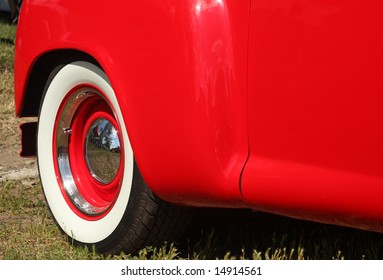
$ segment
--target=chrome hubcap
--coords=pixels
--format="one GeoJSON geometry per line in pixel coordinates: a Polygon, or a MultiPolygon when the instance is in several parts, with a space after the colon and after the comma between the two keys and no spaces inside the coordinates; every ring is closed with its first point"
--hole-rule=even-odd
{"type": "Polygon", "coordinates": [[[94,178],[99,182],[103,184],[107,184],[113,181],[119,169],[120,161],[120,144],[117,131],[113,125],[108,119],[100,118],[95,121],[90,127],[86,135],[85,157],[88,168],[93,178],[94,178]]]}

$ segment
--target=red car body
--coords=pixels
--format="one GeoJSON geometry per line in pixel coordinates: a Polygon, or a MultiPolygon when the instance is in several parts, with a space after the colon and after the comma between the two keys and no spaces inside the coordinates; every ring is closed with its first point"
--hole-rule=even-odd
{"type": "Polygon", "coordinates": [[[143,177],[154,193],[169,202],[189,206],[248,208],[300,218],[383,232],[383,2],[379,0],[351,1],[329,0],[166,0],[110,1],[101,5],[94,2],[72,0],[38,1],[30,0],[23,3],[17,34],[15,69],[15,90],[16,112],[19,117],[37,116],[45,82],[53,68],[62,58],[85,57],[98,63],[108,76],[118,99],[136,161],[143,177]]]}

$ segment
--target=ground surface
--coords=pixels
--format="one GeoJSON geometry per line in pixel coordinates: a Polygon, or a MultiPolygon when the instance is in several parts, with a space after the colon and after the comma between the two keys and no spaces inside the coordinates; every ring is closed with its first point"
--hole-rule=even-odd
{"type": "Polygon", "coordinates": [[[0,179],[9,180],[20,180],[32,177],[37,177],[38,175],[36,162],[36,158],[21,158],[18,153],[18,147],[14,146],[15,147],[8,147],[0,148],[1,159],[0,166],[0,179]]]}

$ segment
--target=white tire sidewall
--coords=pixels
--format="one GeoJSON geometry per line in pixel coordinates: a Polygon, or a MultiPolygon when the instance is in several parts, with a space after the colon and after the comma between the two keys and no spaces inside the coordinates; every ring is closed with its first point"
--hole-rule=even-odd
{"type": "Polygon", "coordinates": [[[72,238],[83,243],[92,244],[105,240],[113,234],[124,215],[128,204],[131,190],[133,175],[133,155],[126,129],[120,108],[115,94],[104,72],[94,65],[87,62],[79,61],[64,66],[55,76],[49,86],[45,95],[43,104],[40,111],[38,130],[38,162],[41,180],[45,195],[51,211],[56,221],[65,233],[72,238]],[[89,220],[82,218],[74,212],[68,204],[63,195],[56,176],[53,153],[53,138],[57,114],[63,101],[71,90],[80,84],[90,84],[101,90],[111,104],[118,120],[123,137],[124,149],[124,173],[122,181],[122,185],[117,199],[112,208],[105,216],[97,220],[89,220]]]}

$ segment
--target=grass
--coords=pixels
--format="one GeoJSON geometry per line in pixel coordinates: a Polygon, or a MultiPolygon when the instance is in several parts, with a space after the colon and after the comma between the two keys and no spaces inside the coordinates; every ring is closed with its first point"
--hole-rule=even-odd
{"type": "Polygon", "coordinates": [[[5,15],[0,15],[0,25],[1,23],[0,32],[0,42],[1,46],[0,57],[0,70],[2,71],[7,68],[12,69],[13,62],[13,58],[14,40],[16,32],[15,26],[8,24],[7,23],[7,19],[3,16],[5,15]]]}
{"type": "Polygon", "coordinates": [[[50,215],[44,200],[38,178],[29,178],[22,180],[0,182],[0,259],[96,259],[194,259],[198,260],[211,259],[279,259],[291,260],[308,259],[382,259],[382,239],[380,234],[357,230],[290,219],[282,217],[240,210],[199,209],[185,237],[178,244],[166,244],[159,248],[144,248],[135,256],[126,255],[104,256],[86,248],[72,246],[54,223],[50,215]]]}
{"type": "Polygon", "coordinates": [[[0,115],[0,147],[10,144],[17,138],[17,125],[14,117],[13,88],[13,67],[14,45],[16,30],[15,26],[10,25],[6,23],[6,19],[0,13],[0,96],[1,100],[0,115]]]}
{"type": "MultiPolygon", "coordinates": [[[[302,221],[266,214],[240,210],[198,209],[184,237],[176,244],[165,244],[159,248],[144,248],[135,256],[122,254],[114,256],[104,256],[86,248],[72,246],[54,223],[47,208],[38,177],[28,177],[18,180],[0,179],[0,259],[128,259],[296,259],[383,259],[383,239],[381,234],[346,228],[302,221]]],[[[14,117],[13,90],[13,57],[14,41],[16,26],[7,24],[4,15],[0,15],[0,153],[9,149],[14,149],[17,144],[17,130],[18,120],[14,117]]],[[[4,161],[0,157],[0,167],[4,161]]]]}

